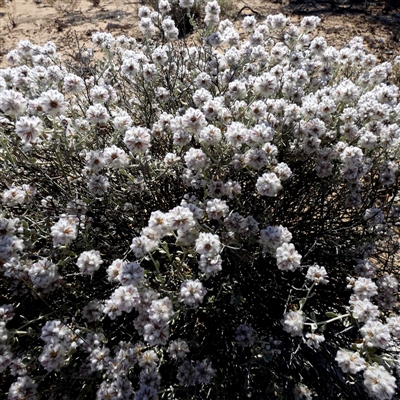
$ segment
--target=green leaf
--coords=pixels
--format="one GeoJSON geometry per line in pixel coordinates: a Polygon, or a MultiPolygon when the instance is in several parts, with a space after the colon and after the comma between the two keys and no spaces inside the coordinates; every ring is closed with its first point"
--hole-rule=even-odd
{"type": "Polygon", "coordinates": [[[339,315],[332,312],[326,312],[326,316],[330,318],[334,318],[338,316],[339,315]]]}

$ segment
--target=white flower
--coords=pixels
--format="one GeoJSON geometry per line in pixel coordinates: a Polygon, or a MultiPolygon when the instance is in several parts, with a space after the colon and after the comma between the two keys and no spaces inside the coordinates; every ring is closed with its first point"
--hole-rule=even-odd
{"type": "Polygon", "coordinates": [[[212,256],[214,257],[209,257],[204,254],[200,256],[199,264],[199,268],[206,276],[208,278],[211,276],[215,276],[216,274],[222,270],[222,259],[220,255],[212,256]]]}
{"type": "Polygon", "coordinates": [[[24,398],[33,399],[31,400],[37,399],[36,395],[38,391],[36,389],[38,385],[27,375],[19,376],[15,382],[10,385],[8,396],[8,400],[21,400],[24,398]]]}
{"type": "Polygon", "coordinates": [[[62,322],[58,320],[48,320],[42,328],[42,330],[40,338],[46,343],[64,342],[68,342],[71,335],[71,329],[67,325],[62,322]]]}
{"type": "Polygon", "coordinates": [[[314,333],[307,333],[306,335],[307,341],[306,339],[306,344],[310,347],[317,349],[321,348],[320,347],[320,343],[324,342],[325,340],[325,339],[324,335],[320,334],[321,335],[314,333]]]}
{"type": "Polygon", "coordinates": [[[103,196],[108,190],[109,186],[109,182],[108,178],[102,175],[92,175],[88,183],[88,188],[90,192],[97,196],[103,196]]]}
{"type": "Polygon", "coordinates": [[[202,106],[202,111],[205,117],[208,121],[212,121],[216,119],[221,112],[222,108],[221,100],[217,99],[210,99],[212,100],[207,100],[202,106]]]}
{"type": "Polygon", "coordinates": [[[166,153],[166,154],[163,161],[164,164],[169,167],[173,167],[180,161],[180,157],[175,153],[166,153]]]}
{"type": "Polygon", "coordinates": [[[138,14],[139,18],[150,18],[151,14],[151,9],[145,6],[140,6],[138,10],[138,14]]]}
{"type": "Polygon", "coordinates": [[[398,281],[393,275],[389,275],[385,274],[379,278],[377,282],[379,289],[379,294],[376,299],[380,307],[385,308],[383,309],[389,310],[393,308],[397,302],[398,294],[398,281]]]}
{"type": "Polygon", "coordinates": [[[215,126],[210,124],[206,127],[200,131],[199,138],[199,142],[208,146],[216,145],[221,142],[222,138],[222,134],[220,129],[215,126]]]}
{"type": "Polygon", "coordinates": [[[396,380],[383,366],[380,365],[376,366],[371,366],[365,370],[363,375],[364,379],[364,384],[367,390],[369,395],[375,399],[383,400],[388,399],[392,399],[395,393],[396,387],[396,380]]]}
{"type": "Polygon", "coordinates": [[[85,85],[83,79],[75,74],[69,73],[64,78],[64,87],[65,93],[72,94],[76,94],[81,92],[85,89],[85,85]]]}
{"type": "Polygon", "coordinates": [[[96,124],[99,123],[103,124],[107,122],[110,119],[107,109],[102,105],[98,103],[93,105],[89,106],[86,112],[86,117],[88,122],[96,124]]]}
{"type": "Polygon", "coordinates": [[[223,43],[231,47],[236,46],[238,46],[240,39],[239,33],[232,27],[234,26],[228,26],[223,30],[222,39],[223,43]]]}
{"type": "Polygon", "coordinates": [[[213,97],[211,93],[207,90],[203,88],[200,88],[195,91],[193,95],[193,100],[196,106],[197,107],[201,108],[207,101],[212,100],[213,97]]]}
{"type": "Polygon", "coordinates": [[[274,168],[274,172],[278,177],[281,181],[289,179],[292,174],[292,172],[289,167],[286,163],[278,163],[274,168]]]}
{"type": "Polygon", "coordinates": [[[139,307],[140,303],[140,297],[138,289],[132,285],[122,286],[117,288],[112,294],[110,298],[110,302],[115,306],[116,306],[119,311],[129,313],[135,308],[139,307]]]}
{"type": "Polygon", "coordinates": [[[180,387],[181,386],[187,387],[193,385],[194,385],[194,368],[191,362],[187,360],[186,360],[179,366],[177,376],[176,376],[179,382],[180,387]]]}
{"type": "Polygon", "coordinates": [[[358,299],[362,300],[366,298],[369,299],[377,295],[378,293],[376,284],[369,278],[360,277],[354,282],[353,289],[355,295],[358,299]]]}
{"type": "Polygon", "coordinates": [[[125,286],[130,285],[136,285],[143,281],[144,277],[144,269],[136,262],[127,262],[122,265],[122,267],[119,272],[118,278],[121,284],[125,286]]]}
{"type": "Polygon", "coordinates": [[[13,117],[17,117],[18,116],[23,115],[27,107],[27,101],[22,94],[13,90],[5,90],[0,93],[0,110],[4,112],[4,113],[13,117]]]}
{"type": "Polygon", "coordinates": [[[16,123],[15,128],[15,132],[21,139],[23,143],[38,143],[38,136],[43,130],[43,124],[41,119],[35,116],[22,116],[16,123]]]}
{"type": "Polygon", "coordinates": [[[34,286],[35,287],[41,289],[45,289],[57,282],[59,278],[58,267],[49,260],[47,259],[42,259],[32,264],[29,270],[29,276],[34,286]]]}
{"type": "MultiPolygon", "coordinates": [[[[0,321],[8,321],[12,319],[15,315],[14,310],[14,306],[11,304],[2,304],[4,305],[0,306],[0,321]]],[[[1,343],[1,339],[0,341],[1,343]]]]}
{"type": "Polygon", "coordinates": [[[86,166],[91,170],[96,173],[100,171],[104,166],[104,160],[103,153],[99,151],[93,150],[89,150],[91,151],[86,152],[85,156],[86,166]]]}
{"type": "Polygon", "coordinates": [[[41,354],[38,359],[44,368],[48,371],[58,371],[64,366],[66,361],[66,357],[68,350],[66,347],[59,343],[50,343],[45,345],[41,354]]]}
{"type": "Polygon", "coordinates": [[[216,198],[219,198],[225,195],[226,195],[225,186],[224,182],[220,181],[211,181],[209,184],[207,189],[208,191],[209,196],[216,198]]]}
{"type": "Polygon", "coordinates": [[[400,338],[400,316],[394,316],[387,318],[387,325],[389,328],[391,334],[397,338],[400,338]]]}
{"type": "Polygon", "coordinates": [[[103,86],[99,86],[97,85],[90,89],[90,95],[93,103],[95,104],[97,103],[104,104],[110,97],[109,91],[103,86]]]}
{"type": "Polygon", "coordinates": [[[272,74],[268,72],[256,77],[256,78],[253,85],[254,90],[257,95],[264,97],[270,97],[276,90],[278,85],[276,77],[272,74]]]}
{"type": "Polygon", "coordinates": [[[115,320],[117,317],[122,315],[122,310],[115,301],[112,297],[111,298],[104,301],[104,304],[101,311],[109,317],[110,319],[115,320]]]}
{"type": "Polygon", "coordinates": [[[139,356],[138,365],[142,368],[156,366],[159,359],[157,355],[154,350],[146,350],[139,356]]]}
{"type": "Polygon", "coordinates": [[[308,387],[305,385],[300,383],[296,385],[293,391],[294,396],[295,400],[312,400],[312,393],[308,387]]]}
{"type": "Polygon", "coordinates": [[[244,158],[245,163],[247,166],[256,170],[260,170],[268,164],[268,159],[264,150],[255,148],[251,148],[245,155],[245,160],[244,158]]]}
{"type": "Polygon", "coordinates": [[[372,347],[383,348],[383,349],[387,347],[391,338],[390,333],[389,327],[376,320],[368,320],[365,324],[360,330],[361,335],[364,337],[364,341],[367,347],[372,347]]]}
{"type": "Polygon", "coordinates": [[[371,303],[369,299],[365,299],[361,300],[350,300],[351,307],[351,311],[354,318],[358,319],[359,322],[365,322],[369,320],[376,320],[380,315],[379,307],[371,303]]]}
{"type": "Polygon", "coordinates": [[[139,69],[139,66],[137,60],[133,57],[125,57],[124,56],[123,61],[121,68],[121,72],[123,76],[129,77],[131,78],[135,76],[139,69]]]}
{"type": "Polygon", "coordinates": [[[132,126],[132,120],[128,113],[121,113],[119,114],[115,114],[112,123],[115,129],[124,132],[132,126]]]}
{"type": "Polygon", "coordinates": [[[58,116],[65,113],[68,104],[65,100],[63,95],[59,91],[55,90],[48,90],[50,91],[43,92],[38,100],[43,111],[45,113],[52,116],[58,116]]]}
{"type": "Polygon", "coordinates": [[[18,205],[22,205],[27,202],[27,194],[25,190],[24,190],[20,187],[13,187],[9,189],[4,191],[2,197],[3,204],[9,207],[17,207],[18,205]]]}
{"type": "Polygon", "coordinates": [[[60,220],[51,227],[51,235],[53,239],[53,247],[57,247],[61,245],[65,245],[76,239],[77,235],[77,219],[74,217],[61,217],[60,220]]]}
{"type": "Polygon", "coordinates": [[[309,267],[307,273],[306,278],[311,281],[315,282],[317,285],[320,284],[326,284],[328,283],[328,279],[327,272],[325,268],[326,267],[321,267],[317,265],[316,265],[309,267]]]}
{"type": "Polygon", "coordinates": [[[95,271],[97,271],[100,267],[103,262],[100,255],[100,252],[96,250],[88,250],[90,251],[85,251],[80,254],[76,263],[81,273],[85,275],[93,275],[95,271]]]}
{"type": "Polygon", "coordinates": [[[242,26],[245,31],[249,32],[253,32],[255,29],[257,25],[257,21],[255,17],[253,16],[246,16],[243,20],[242,22],[242,26]]]}
{"type": "Polygon", "coordinates": [[[219,236],[214,234],[201,232],[196,242],[196,253],[209,257],[213,257],[220,253],[221,249],[221,244],[219,238],[219,236]]]}
{"type": "Polygon", "coordinates": [[[170,343],[167,350],[171,358],[177,360],[181,360],[185,358],[186,357],[186,353],[190,352],[188,345],[185,341],[178,338],[178,339],[171,342],[170,343]]]}
{"type": "MultiPolygon", "coordinates": [[[[246,85],[244,81],[239,80],[235,80],[235,81],[229,83],[228,88],[228,93],[232,99],[244,99],[247,93],[246,85]]],[[[240,53],[232,48],[224,55],[227,59],[228,63],[229,63],[233,66],[234,66],[239,62],[240,58],[240,53]]]]}
{"type": "Polygon", "coordinates": [[[136,258],[140,258],[146,255],[146,253],[150,253],[154,251],[158,246],[158,238],[157,240],[155,236],[153,239],[143,235],[139,236],[132,239],[132,243],[130,247],[131,249],[134,253],[136,258]]]}
{"type": "Polygon", "coordinates": [[[172,41],[174,41],[178,39],[179,35],[179,30],[176,28],[174,20],[168,16],[169,17],[164,18],[163,22],[162,23],[162,27],[164,31],[167,40],[172,41]]]}
{"type": "Polygon", "coordinates": [[[96,299],[95,299],[91,301],[82,309],[82,317],[89,321],[90,322],[92,322],[100,320],[102,311],[103,309],[103,303],[96,299]]]}
{"type": "Polygon", "coordinates": [[[340,349],[337,353],[335,360],[344,373],[349,373],[355,374],[360,371],[364,370],[366,367],[366,361],[356,352],[352,352],[345,350],[340,349]]]}
{"type": "Polygon", "coordinates": [[[149,319],[155,323],[160,322],[167,323],[174,314],[173,305],[171,301],[168,297],[164,297],[163,299],[153,300],[150,307],[148,311],[149,313],[149,319]]]}
{"type": "Polygon", "coordinates": [[[200,72],[195,79],[195,84],[196,84],[198,88],[203,88],[208,89],[211,85],[212,81],[210,75],[205,72],[200,72]]]}
{"type": "Polygon", "coordinates": [[[195,227],[196,223],[195,219],[194,219],[192,211],[186,207],[178,206],[170,210],[166,215],[166,219],[167,223],[171,229],[176,230],[188,231],[194,227],[195,227]]]}
{"type": "Polygon", "coordinates": [[[216,0],[214,1],[210,1],[206,4],[205,9],[206,14],[212,14],[219,15],[221,10],[221,9],[217,1],[216,0]]]}
{"type": "Polygon", "coordinates": [[[158,8],[161,14],[164,14],[170,11],[171,9],[171,8],[170,4],[168,0],[160,0],[158,4],[158,8]]]}
{"type": "Polygon", "coordinates": [[[249,113],[248,111],[249,116],[253,118],[257,121],[264,120],[266,116],[266,113],[267,107],[264,101],[260,100],[253,102],[249,107],[249,113]]]}
{"type": "Polygon", "coordinates": [[[287,313],[286,313],[281,321],[281,323],[283,326],[283,330],[289,333],[293,336],[302,336],[305,319],[304,313],[301,311],[291,311],[287,313]]]}
{"type": "Polygon", "coordinates": [[[110,349],[104,346],[101,347],[97,347],[91,348],[91,353],[90,351],[89,358],[90,368],[92,372],[105,370],[109,364],[111,360],[110,353],[110,349]]]}
{"type": "Polygon", "coordinates": [[[225,135],[226,140],[232,147],[239,148],[245,143],[246,143],[249,137],[249,133],[245,126],[241,123],[235,121],[228,125],[225,135]]]}
{"type": "Polygon", "coordinates": [[[197,279],[195,280],[188,280],[184,281],[181,285],[180,292],[180,297],[179,295],[180,300],[188,306],[195,308],[199,306],[203,301],[205,294],[206,296],[207,290],[203,286],[201,282],[197,279]]]}
{"type": "Polygon", "coordinates": [[[372,278],[375,276],[376,270],[377,269],[376,265],[369,260],[365,259],[358,259],[355,267],[355,271],[357,275],[358,276],[368,278],[372,278]]]}
{"type": "Polygon", "coordinates": [[[280,180],[275,173],[264,173],[262,176],[257,179],[256,187],[261,196],[265,196],[272,197],[276,196],[278,192],[282,189],[281,181],[280,180]]]}
{"type": "Polygon", "coordinates": [[[291,243],[284,243],[279,247],[277,248],[276,253],[277,265],[280,270],[287,271],[293,271],[301,266],[300,265],[302,256],[295,250],[295,246],[291,243]]]}
{"type": "Polygon", "coordinates": [[[119,275],[122,268],[125,263],[126,265],[126,262],[121,259],[117,259],[112,262],[112,263],[107,269],[108,280],[111,282],[118,282],[119,280],[119,275]]]}
{"type": "Polygon", "coordinates": [[[321,19],[317,16],[306,16],[308,17],[304,17],[300,23],[300,25],[304,32],[308,33],[315,29],[317,25],[321,22],[321,19]]]}
{"type": "Polygon", "coordinates": [[[282,13],[281,13],[274,15],[270,15],[266,18],[265,22],[270,29],[273,30],[280,30],[284,28],[289,23],[290,19],[285,17],[282,13]]]}
{"type": "Polygon", "coordinates": [[[142,154],[146,152],[150,148],[151,136],[149,131],[147,128],[139,127],[136,127],[129,129],[125,132],[124,141],[129,150],[133,153],[138,154],[142,154]]]}
{"type": "Polygon", "coordinates": [[[327,44],[325,38],[321,37],[323,36],[318,36],[313,39],[309,47],[312,54],[317,55],[321,55],[324,53],[327,48],[327,44]]]}
{"type": "Polygon", "coordinates": [[[144,79],[150,81],[154,80],[157,76],[158,72],[156,67],[155,64],[149,63],[145,63],[142,67],[142,72],[144,79]]]}
{"type": "Polygon", "coordinates": [[[189,168],[196,171],[201,170],[208,167],[209,166],[211,162],[208,156],[200,149],[190,148],[186,153],[184,156],[184,159],[187,166],[189,168]]]}
{"type": "Polygon", "coordinates": [[[151,346],[160,345],[165,346],[169,337],[169,324],[161,322],[151,322],[153,323],[148,323],[144,325],[144,329],[143,336],[146,342],[151,346]]]}
{"type": "Polygon", "coordinates": [[[218,220],[227,215],[229,211],[229,207],[227,206],[226,201],[217,198],[212,200],[207,201],[206,210],[206,211],[208,218],[218,220]]]}
{"type": "Polygon", "coordinates": [[[112,147],[107,147],[104,149],[103,156],[103,160],[105,165],[111,168],[116,169],[122,168],[126,167],[129,163],[129,157],[126,152],[122,149],[114,145],[110,146],[112,147]]]}
{"type": "Polygon", "coordinates": [[[284,243],[288,243],[292,240],[292,235],[288,229],[282,226],[268,226],[268,227],[260,231],[260,243],[263,248],[263,251],[268,252],[275,255],[276,249],[284,243]]]}
{"type": "Polygon", "coordinates": [[[110,48],[113,44],[115,41],[111,33],[105,32],[97,32],[92,35],[92,41],[95,45],[100,47],[104,49],[105,48],[110,48]]]}
{"type": "Polygon", "coordinates": [[[207,124],[206,118],[205,117],[201,110],[192,108],[188,108],[182,119],[182,123],[184,128],[188,131],[192,133],[200,132],[207,124]]]}

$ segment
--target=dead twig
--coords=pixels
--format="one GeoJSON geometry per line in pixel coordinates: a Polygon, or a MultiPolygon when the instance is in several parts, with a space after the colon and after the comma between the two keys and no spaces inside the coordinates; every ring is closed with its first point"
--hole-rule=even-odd
{"type": "Polygon", "coordinates": [[[235,19],[238,19],[242,11],[246,9],[250,10],[252,13],[258,16],[261,16],[261,14],[250,7],[251,6],[246,5],[242,7],[238,12],[235,19]]]}

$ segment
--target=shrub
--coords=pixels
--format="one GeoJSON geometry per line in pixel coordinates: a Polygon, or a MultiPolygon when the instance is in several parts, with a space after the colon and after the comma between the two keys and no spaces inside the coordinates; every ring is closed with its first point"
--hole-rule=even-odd
{"type": "MultiPolygon", "coordinates": [[[[51,41],[41,48],[23,40],[6,58],[14,66],[0,71],[0,121],[3,201],[0,228],[1,287],[4,305],[0,307],[2,392],[10,399],[34,398],[159,399],[210,398],[220,399],[269,398],[364,398],[391,399],[396,393],[399,330],[397,265],[398,257],[400,112],[397,87],[389,84],[391,63],[378,64],[374,56],[365,52],[361,38],[355,38],[341,51],[327,45],[323,37],[310,37],[320,18],[305,17],[298,28],[282,15],[271,15],[262,23],[245,16],[242,26],[248,35],[242,41],[230,20],[219,21],[219,3],[208,2],[203,26],[197,25],[195,41],[181,40],[173,19],[168,17],[168,3],[162,0],[156,13],[143,6],[139,11],[143,41],[102,32],[92,35],[97,57],[90,51],[81,52],[81,64],[63,63],[51,41]]],[[[190,16],[190,3],[181,1],[181,5],[190,16]]]]}
{"type": "Polygon", "coordinates": [[[53,7],[59,12],[63,13],[67,13],[75,11],[79,8],[81,1],[82,0],[46,0],[48,4],[52,7],[53,7]]]}

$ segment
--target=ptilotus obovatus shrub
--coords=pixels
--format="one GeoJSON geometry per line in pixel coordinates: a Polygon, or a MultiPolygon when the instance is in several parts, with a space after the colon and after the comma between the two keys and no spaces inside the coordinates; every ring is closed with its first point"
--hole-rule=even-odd
{"type": "Polygon", "coordinates": [[[12,67],[0,70],[0,116],[2,209],[0,223],[1,294],[2,298],[0,347],[1,391],[11,399],[36,398],[111,399],[242,399],[251,396],[258,399],[351,398],[389,399],[396,396],[400,325],[398,311],[399,139],[400,110],[397,87],[391,84],[391,68],[399,65],[399,59],[379,64],[374,56],[367,53],[359,36],[339,50],[328,45],[324,38],[311,35],[320,18],[307,16],[297,27],[281,14],[268,16],[264,22],[247,15],[242,22],[241,35],[230,20],[219,21],[219,3],[208,2],[203,23],[193,22],[190,0],[178,3],[195,27],[193,37],[181,40],[167,1],[160,1],[157,13],[143,6],[139,11],[142,40],[102,33],[93,34],[93,49],[80,49],[80,64],[62,60],[51,42],[41,47],[24,40],[6,56],[12,67]]]}

